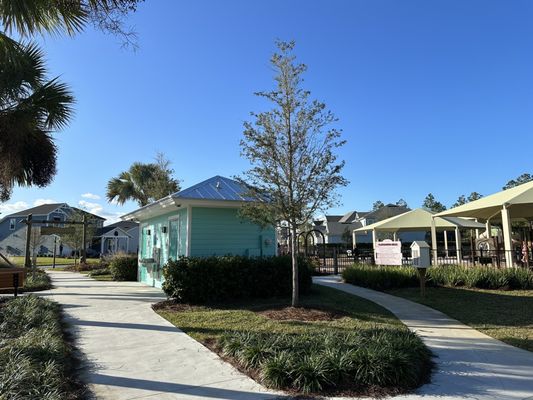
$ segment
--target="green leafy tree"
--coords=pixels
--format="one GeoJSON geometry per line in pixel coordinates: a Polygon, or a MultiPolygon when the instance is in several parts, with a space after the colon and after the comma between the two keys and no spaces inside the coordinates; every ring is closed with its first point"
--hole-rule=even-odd
{"type": "Polygon", "coordinates": [[[477,192],[472,192],[468,197],[468,202],[469,202],[481,199],[484,196],[477,192]]]}
{"type": "Polygon", "coordinates": [[[525,183],[529,182],[533,180],[533,175],[532,175],[528,173],[524,173],[515,179],[509,180],[505,186],[503,186],[503,190],[505,190],[525,183]]]}
{"type": "Polygon", "coordinates": [[[461,205],[463,205],[469,202],[477,200],[482,198],[483,196],[477,192],[473,192],[467,197],[464,195],[459,196],[457,200],[452,206],[453,207],[457,207],[461,205]]]}
{"type": "Polygon", "coordinates": [[[57,150],[52,136],[53,132],[65,127],[71,119],[74,99],[68,87],[56,78],[48,79],[42,52],[34,45],[24,45],[13,43],[14,48],[7,50],[0,46],[0,159],[0,201],[9,200],[14,185],[43,187],[51,182],[56,172],[56,156],[57,150]]]}
{"type": "Polygon", "coordinates": [[[373,211],[379,210],[379,209],[384,207],[385,205],[382,201],[378,200],[374,202],[372,208],[373,211]]]}
{"type": "Polygon", "coordinates": [[[442,203],[441,203],[437,201],[432,193],[429,193],[424,200],[422,207],[435,212],[441,212],[447,209],[446,208],[442,203]]]}
{"type": "Polygon", "coordinates": [[[294,42],[277,42],[278,52],[271,57],[271,65],[276,74],[275,79],[276,87],[271,91],[255,93],[272,103],[272,110],[252,114],[255,122],[244,122],[244,137],[241,142],[241,154],[251,162],[251,168],[239,179],[249,187],[249,194],[255,201],[242,209],[242,215],[259,223],[275,225],[276,221],[285,221],[290,225],[293,282],[292,305],[297,307],[299,299],[298,276],[298,263],[296,251],[297,233],[300,226],[311,220],[315,211],[329,208],[338,203],[335,189],[348,183],[341,173],[344,163],[338,161],[334,150],[345,143],[341,138],[341,132],[329,126],[337,120],[324,103],[310,99],[310,92],[302,88],[302,74],[308,69],[304,64],[296,63],[293,53],[294,42]]]}
{"type": "Polygon", "coordinates": [[[108,201],[114,201],[119,204],[123,204],[129,200],[136,201],[141,207],[178,191],[179,191],[179,181],[172,177],[173,171],[170,167],[170,163],[161,152],[156,157],[156,162],[147,164],[136,162],[126,171],[122,172],[117,176],[108,181],[106,196],[108,201]]]}

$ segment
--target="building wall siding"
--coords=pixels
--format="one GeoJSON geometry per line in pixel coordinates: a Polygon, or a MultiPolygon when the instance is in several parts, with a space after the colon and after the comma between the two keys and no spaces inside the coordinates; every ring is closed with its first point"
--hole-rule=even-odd
{"type": "Polygon", "coordinates": [[[191,255],[200,257],[220,255],[267,256],[276,255],[276,239],[274,227],[264,228],[238,217],[238,208],[214,208],[192,207],[191,255]]]}
{"type": "MultiPolygon", "coordinates": [[[[162,274],[162,268],[169,258],[169,254],[168,250],[169,246],[169,232],[168,227],[170,218],[180,215],[180,221],[184,221],[183,229],[184,230],[179,247],[181,249],[185,249],[187,212],[186,208],[167,214],[142,221],[140,225],[139,244],[139,260],[147,258],[152,258],[154,248],[159,249],[159,260],[154,264],[144,264],[139,261],[139,268],[138,277],[141,282],[160,288],[164,280],[162,274]],[[150,230],[150,235],[146,235],[146,230],[150,230]],[[163,232],[163,228],[166,228],[166,232],[163,232]],[[146,239],[149,242],[147,247],[146,239]]],[[[179,254],[185,254],[184,252],[179,254]]]]}

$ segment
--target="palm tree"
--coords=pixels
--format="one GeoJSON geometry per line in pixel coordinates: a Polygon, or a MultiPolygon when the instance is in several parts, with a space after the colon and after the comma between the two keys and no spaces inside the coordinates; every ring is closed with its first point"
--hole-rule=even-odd
{"type": "Polygon", "coordinates": [[[8,200],[14,185],[30,186],[35,185],[41,187],[50,183],[56,172],[56,147],[51,133],[65,127],[71,118],[74,99],[66,84],[59,82],[57,78],[50,80],[46,79],[46,70],[43,54],[35,44],[20,44],[4,36],[0,40],[5,46],[0,45],[0,200],[8,200]]]}
{"type": "Polygon", "coordinates": [[[166,168],[159,163],[153,163],[145,164],[137,162],[132,164],[128,171],[121,172],[118,177],[110,179],[108,183],[106,196],[109,202],[116,202],[121,205],[130,200],[136,201],[141,207],[175,192],[179,191],[179,182],[175,179],[171,177],[173,171],[168,168],[168,163],[165,159],[166,164],[166,168]]]}

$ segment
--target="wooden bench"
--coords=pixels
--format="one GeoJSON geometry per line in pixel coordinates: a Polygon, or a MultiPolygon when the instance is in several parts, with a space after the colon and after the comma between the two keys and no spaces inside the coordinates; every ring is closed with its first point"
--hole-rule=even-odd
{"type": "Polygon", "coordinates": [[[19,288],[23,287],[24,283],[25,276],[25,272],[24,268],[11,267],[7,268],[0,268],[0,290],[7,289],[14,289],[16,297],[19,288]]]}

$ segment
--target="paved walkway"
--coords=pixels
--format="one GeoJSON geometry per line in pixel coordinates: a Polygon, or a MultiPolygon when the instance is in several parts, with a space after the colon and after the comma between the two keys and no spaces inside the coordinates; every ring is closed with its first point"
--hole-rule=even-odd
{"type": "Polygon", "coordinates": [[[68,322],[76,329],[77,345],[86,356],[89,364],[87,381],[97,398],[114,400],[139,399],[169,400],[174,399],[247,399],[254,400],[280,398],[276,394],[267,393],[264,388],[223,361],[210,351],[152,311],[150,305],[166,298],[161,291],[135,282],[110,282],[96,281],[77,273],[54,271],[49,271],[56,288],[39,295],[48,296],[63,305],[68,322]]]}
{"type": "Polygon", "coordinates": [[[370,300],[391,311],[411,330],[417,333],[436,356],[437,369],[432,378],[432,383],[424,386],[414,395],[394,397],[397,399],[473,399],[516,400],[533,399],[533,353],[510,346],[481,333],[431,308],[394,296],[344,283],[337,277],[315,277],[313,282],[335,288],[370,300]]]}

